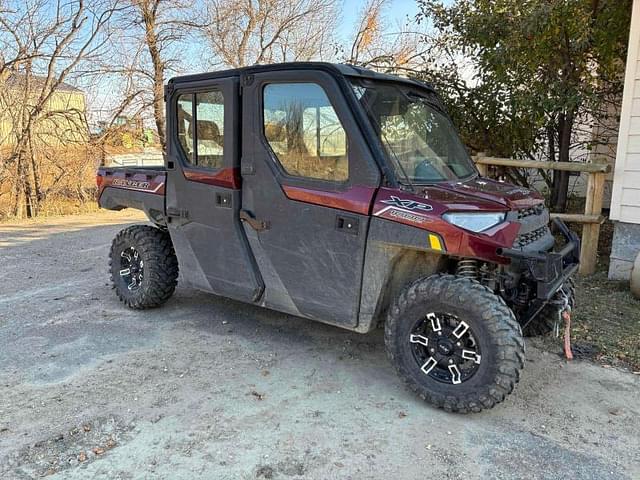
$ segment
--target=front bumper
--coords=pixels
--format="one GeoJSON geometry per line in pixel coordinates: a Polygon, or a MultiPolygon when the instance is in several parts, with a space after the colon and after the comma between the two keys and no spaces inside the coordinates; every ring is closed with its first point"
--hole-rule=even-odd
{"type": "Polygon", "coordinates": [[[559,251],[542,252],[526,251],[515,249],[500,249],[498,254],[511,259],[512,263],[519,264],[521,271],[526,272],[528,277],[536,283],[536,296],[521,319],[523,327],[536,316],[562,286],[566,280],[576,272],[579,266],[580,241],[576,234],[569,229],[563,221],[554,218],[554,223],[563,236],[566,242],[559,251]]]}

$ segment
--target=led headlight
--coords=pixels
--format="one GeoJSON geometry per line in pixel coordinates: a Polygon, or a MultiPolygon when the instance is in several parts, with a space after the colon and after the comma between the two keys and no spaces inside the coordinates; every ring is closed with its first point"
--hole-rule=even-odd
{"type": "Polygon", "coordinates": [[[461,228],[475,232],[481,232],[501,223],[504,221],[506,214],[502,212],[480,213],[470,212],[456,212],[443,214],[443,217],[446,221],[461,228]]]}

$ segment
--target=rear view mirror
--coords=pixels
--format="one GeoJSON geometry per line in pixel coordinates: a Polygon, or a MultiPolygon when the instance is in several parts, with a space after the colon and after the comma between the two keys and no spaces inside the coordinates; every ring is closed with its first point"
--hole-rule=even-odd
{"type": "Polygon", "coordinates": [[[409,105],[408,101],[398,96],[391,99],[386,99],[382,98],[377,100],[374,105],[375,111],[378,115],[387,117],[391,116],[395,116],[404,115],[408,109],[409,105]]]}

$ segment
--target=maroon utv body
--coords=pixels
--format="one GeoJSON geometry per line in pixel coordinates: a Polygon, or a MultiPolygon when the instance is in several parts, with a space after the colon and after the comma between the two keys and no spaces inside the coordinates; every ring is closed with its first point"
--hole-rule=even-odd
{"type": "Polygon", "coordinates": [[[514,388],[524,363],[524,335],[547,333],[553,328],[562,309],[574,302],[571,275],[577,270],[578,240],[560,221],[554,224],[565,240],[556,248],[543,199],[538,193],[506,183],[480,178],[434,90],[426,84],[344,65],[295,63],[264,66],[175,78],[166,85],[167,148],[164,168],[99,168],[99,206],[109,209],[136,208],[143,210],[155,226],[133,226],[122,231],[113,242],[110,259],[112,279],[118,296],[129,307],[142,309],[161,305],[173,294],[180,269],[181,281],[209,292],[364,333],[384,325],[387,354],[410,387],[431,404],[456,412],[479,411],[502,401],[514,388]]]}

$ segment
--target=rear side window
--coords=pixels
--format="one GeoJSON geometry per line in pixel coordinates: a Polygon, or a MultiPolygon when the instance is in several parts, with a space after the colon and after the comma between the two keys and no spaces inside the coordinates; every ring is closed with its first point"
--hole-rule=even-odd
{"type": "Polygon", "coordinates": [[[177,106],[177,131],[178,139],[187,162],[191,165],[210,168],[218,168],[223,166],[224,140],[224,98],[222,92],[215,90],[178,95],[177,106]]]}
{"type": "Polygon", "coordinates": [[[290,175],[315,179],[335,181],[344,181],[348,179],[348,149],[346,133],[330,101],[322,87],[313,83],[283,83],[266,85],[263,94],[263,125],[265,137],[285,172],[290,175]]]}

